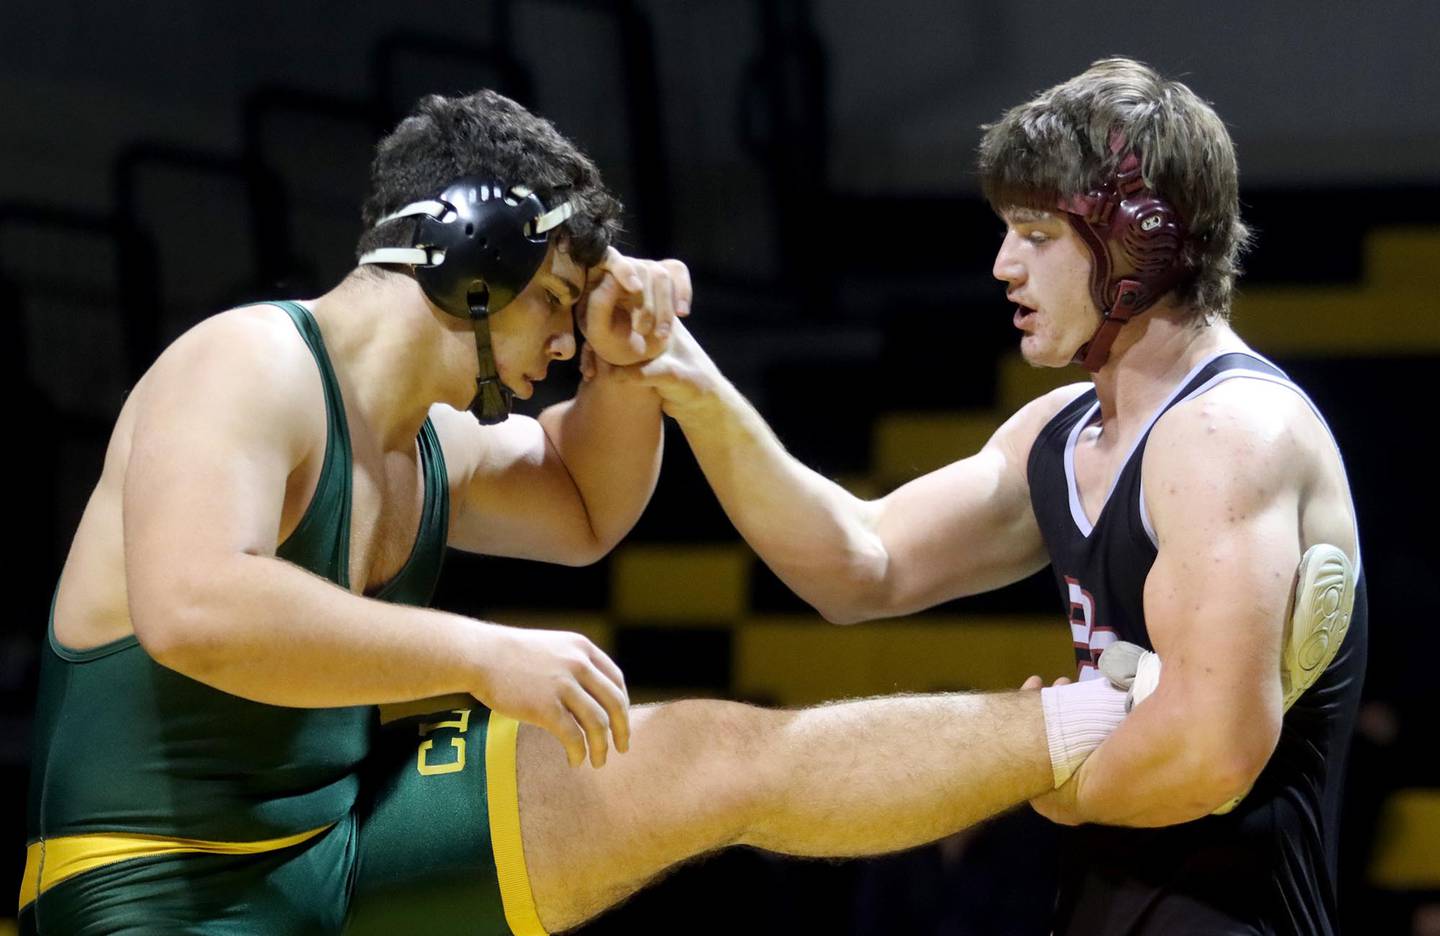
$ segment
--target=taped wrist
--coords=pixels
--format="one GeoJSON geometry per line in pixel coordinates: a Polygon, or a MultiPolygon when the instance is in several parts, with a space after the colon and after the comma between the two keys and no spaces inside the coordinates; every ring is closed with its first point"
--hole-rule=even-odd
{"type": "Polygon", "coordinates": [[[1074,773],[1083,761],[1124,719],[1127,709],[1127,692],[1114,686],[1106,679],[1100,678],[1054,687],[1046,687],[1040,691],[1055,789],[1061,787],[1074,773]]]}

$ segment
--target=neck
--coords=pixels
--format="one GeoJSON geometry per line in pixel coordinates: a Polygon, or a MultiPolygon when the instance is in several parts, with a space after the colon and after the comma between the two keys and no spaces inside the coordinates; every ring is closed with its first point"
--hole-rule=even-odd
{"type": "Polygon", "coordinates": [[[333,289],[311,303],[345,399],[350,424],[361,423],[386,451],[409,451],[432,405],[440,401],[463,409],[470,397],[458,386],[465,382],[465,374],[456,374],[456,335],[446,328],[445,313],[432,307],[415,281],[400,275],[373,276],[356,270],[333,289]]]}
{"type": "Polygon", "coordinates": [[[1205,359],[1221,351],[1243,350],[1246,346],[1224,321],[1196,325],[1187,310],[1167,305],[1158,305],[1133,319],[1122,328],[1113,346],[1108,361],[1093,377],[1104,421],[1145,419],[1184,375],[1205,359]]]}

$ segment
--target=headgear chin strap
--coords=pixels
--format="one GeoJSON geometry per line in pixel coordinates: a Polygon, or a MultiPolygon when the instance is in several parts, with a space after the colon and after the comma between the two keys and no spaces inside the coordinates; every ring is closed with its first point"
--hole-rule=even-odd
{"type": "Polygon", "coordinates": [[[500,381],[491,342],[488,317],[508,305],[528,284],[545,258],[549,233],[574,213],[574,203],[568,201],[548,211],[530,189],[472,177],[459,178],[433,199],[412,203],[378,220],[376,227],[401,218],[418,217],[411,248],[378,248],[360,256],[360,264],[405,264],[414,267],[415,278],[430,301],[448,313],[472,321],[478,360],[477,392],[468,408],[482,424],[496,424],[509,417],[514,393],[500,381]]]}
{"type": "MultiPolygon", "coordinates": [[[[1093,373],[1107,362],[1111,347],[1124,323],[1150,307],[1185,277],[1187,270],[1181,253],[1188,230],[1177,210],[1145,185],[1139,155],[1132,151],[1120,159],[1111,178],[1097,190],[1060,199],[1059,206],[1092,255],[1091,294],[1104,319],[1092,338],[1079,349],[1074,360],[1093,373]]],[[[1118,155],[1124,148],[1123,137],[1111,135],[1111,152],[1118,155]]]]}

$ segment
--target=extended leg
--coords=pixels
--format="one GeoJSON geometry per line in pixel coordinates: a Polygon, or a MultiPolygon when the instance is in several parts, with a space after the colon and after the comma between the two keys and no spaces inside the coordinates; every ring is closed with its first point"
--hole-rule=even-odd
{"type": "Polygon", "coordinates": [[[744,844],[798,856],[848,856],[889,852],[938,838],[1052,789],[1053,779],[1039,692],[886,697],[791,711],[773,711],[722,701],[686,701],[635,709],[632,750],[599,770],[568,767],[561,745],[538,730],[523,726],[518,740],[517,763],[520,824],[532,889],[541,922],[552,932],[572,927],[628,896],[671,865],[727,845],[744,844]]]}

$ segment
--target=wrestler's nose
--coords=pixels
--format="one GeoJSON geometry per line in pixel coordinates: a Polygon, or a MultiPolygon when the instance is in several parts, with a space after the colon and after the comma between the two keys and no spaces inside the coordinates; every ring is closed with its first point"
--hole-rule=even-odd
{"type": "Polygon", "coordinates": [[[1013,284],[1024,277],[1024,268],[1020,261],[1016,249],[1019,235],[1008,231],[997,253],[992,268],[992,275],[998,280],[1013,284]]]}

